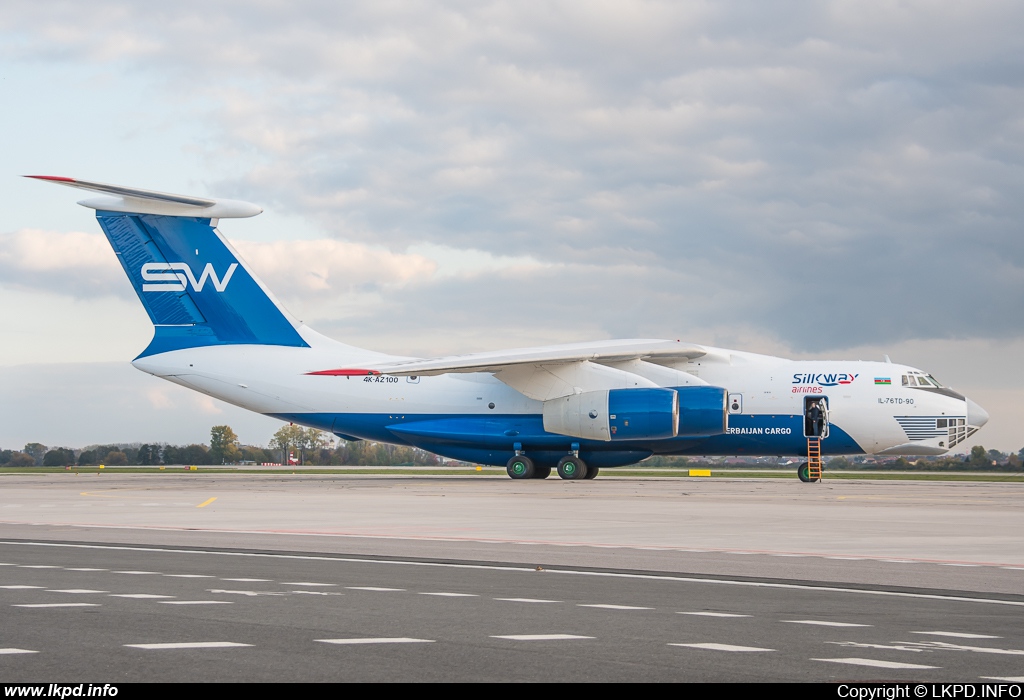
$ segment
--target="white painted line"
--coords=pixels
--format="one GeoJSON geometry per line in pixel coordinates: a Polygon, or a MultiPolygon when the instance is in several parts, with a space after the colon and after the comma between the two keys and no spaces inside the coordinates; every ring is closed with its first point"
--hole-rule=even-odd
{"type": "Polygon", "coordinates": [[[811,625],[833,627],[841,627],[845,628],[852,627],[870,627],[873,625],[863,624],[828,621],[812,620],[782,620],[782,622],[797,624],[811,625]]]}
{"type": "Polygon", "coordinates": [[[715,643],[670,643],[669,646],[688,647],[709,650],[733,652],[765,652],[776,651],[772,649],[715,643]]]}
{"type": "Polygon", "coordinates": [[[62,567],[54,565],[19,565],[18,568],[43,569],[57,569],[62,567]]]}
{"type": "Polygon", "coordinates": [[[535,603],[559,603],[562,601],[540,599],[524,598],[496,598],[493,600],[502,601],[512,602],[535,603]]]}
{"type": "MultiPolygon", "coordinates": [[[[220,580],[235,582],[270,582],[273,580],[258,578],[223,578],[220,580]]],[[[300,584],[303,585],[335,585],[333,584],[300,584]]],[[[290,584],[293,585],[301,585],[299,584],[290,584]]]]}
{"type": "Polygon", "coordinates": [[[311,590],[294,590],[289,592],[293,594],[315,595],[322,596],[341,596],[346,594],[339,592],[319,591],[311,590]]]}
{"type": "Polygon", "coordinates": [[[1006,649],[960,645],[951,643],[934,641],[935,642],[923,642],[915,643],[929,650],[934,649],[960,651],[968,651],[980,653],[985,653],[1005,655],[1024,655],[1024,650],[1014,649],[1006,649]]]}
{"type": "MultiPolygon", "coordinates": [[[[367,586],[363,587],[357,586],[350,586],[346,589],[353,590],[373,591],[384,592],[394,592],[403,591],[406,589],[382,587],[373,587],[367,586]]],[[[304,584],[307,585],[324,585],[322,584],[304,584]]],[[[292,584],[295,585],[304,585],[302,584],[292,584]]],[[[331,586],[335,584],[327,584],[331,586]]]]}
{"type": "MultiPolygon", "coordinates": [[[[339,585],[336,583],[314,583],[311,581],[285,581],[284,585],[339,585]]],[[[392,590],[392,588],[381,588],[381,590],[392,590]]]]}
{"type": "Polygon", "coordinates": [[[999,639],[999,636],[979,634],[958,632],[936,631],[912,631],[911,634],[916,634],[949,637],[971,639],[999,639]]]}
{"type": "MultiPolygon", "coordinates": [[[[188,574],[162,574],[166,577],[187,578],[214,578],[214,575],[188,574]]],[[[227,580],[232,580],[231,578],[227,580]]]]}
{"type": "Polygon", "coordinates": [[[92,572],[109,571],[106,569],[98,568],[82,567],[77,568],[66,568],[67,571],[92,572]]]}
{"type": "Polygon", "coordinates": [[[723,618],[742,618],[749,617],[751,615],[730,613],[712,612],[677,612],[677,614],[723,618]]]}
{"type": "Polygon", "coordinates": [[[135,593],[133,594],[111,594],[110,597],[115,597],[137,599],[155,599],[172,598],[176,596],[139,593],[135,593]]]}
{"type": "Polygon", "coordinates": [[[620,610],[650,610],[655,609],[650,607],[607,604],[578,604],[578,607],[598,608],[620,610]]]}
{"type": "Polygon", "coordinates": [[[981,677],[982,679],[993,680],[1008,682],[1016,683],[1020,683],[1024,682],[1024,676],[1018,676],[1016,677],[981,677]]]}
{"type": "Polygon", "coordinates": [[[773,553],[768,556],[782,557],[795,558],[806,558],[810,555],[799,554],[777,553],[773,553]]]}
{"type": "Polygon", "coordinates": [[[47,603],[45,604],[18,604],[12,605],[12,607],[35,608],[49,608],[72,607],[91,607],[98,606],[101,604],[89,603],[47,603]]]}
{"type": "Polygon", "coordinates": [[[260,596],[276,596],[287,595],[283,592],[263,592],[239,590],[219,589],[209,589],[209,592],[217,594],[232,594],[243,595],[251,597],[260,596]]]}
{"type": "Polygon", "coordinates": [[[339,645],[387,644],[392,643],[433,643],[435,640],[399,637],[401,638],[359,638],[337,639],[321,639],[313,640],[318,642],[339,645]]]}
{"type": "Polygon", "coordinates": [[[568,634],[529,634],[527,635],[492,635],[491,638],[506,639],[516,641],[540,641],[563,640],[586,639],[594,639],[594,637],[568,634]]]}
{"type": "Polygon", "coordinates": [[[125,647],[137,648],[151,650],[191,649],[198,648],[214,648],[237,647],[250,647],[254,645],[232,642],[187,642],[183,643],[167,643],[145,644],[126,644],[125,647]]]}
{"type": "Polygon", "coordinates": [[[886,661],[851,657],[849,658],[839,658],[833,659],[815,658],[810,660],[818,661],[872,667],[894,669],[934,669],[940,667],[886,661]]]}
{"type": "Polygon", "coordinates": [[[956,563],[939,563],[939,565],[947,566],[960,567],[979,567],[982,565],[978,564],[956,563]]]}
{"type": "Polygon", "coordinates": [[[71,594],[97,594],[108,593],[108,591],[95,590],[91,589],[48,589],[47,592],[71,594]]]}
{"type": "Polygon", "coordinates": [[[112,573],[135,575],[159,575],[160,572],[142,571],[128,570],[123,571],[115,571],[112,573]]]}
{"type": "Polygon", "coordinates": [[[478,594],[459,593],[449,592],[420,592],[421,595],[437,596],[442,597],[478,597],[478,594]]]}
{"type": "Polygon", "coordinates": [[[30,654],[39,653],[38,651],[15,648],[0,648],[0,655],[13,654],[30,654]]]}
{"type": "Polygon", "coordinates": [[[175,600],[173,601],[159,601],[160,604],[181,605],[201,605],[224,604],[233,604],[233,601],[202,600],[175,600]]]}
{"type": "Polygon", "coordinates": [[[0,589],[21,590],[24,589],[40,589],[44,588],[43,586],[23,585],[1,585],[0,589]]]}
{"type": "MultiPolygon", "coordinates": [[[[477,564],[417,561],[392,558],[358,558],[330,555],[312,555],[213,550],[151,546],[134,546],[103,544],[76,544],[35,541],[0,540],[4,544],[14,546],[91,549],[95,550],[170,553],[192,556],[199,555],[258,558],[265,559],[389,565],[397,566],[492,571],[535,572],[534,566],[477,564]]],[[[992,604],[1024,608],[1024,601],[1007,599],[921,593],[880,589],[848,588],[833,586],[755,581],[721,578],[565,569],[549,569],[548,573],[555,574],[640,580],[669,581],[701,584],[847,594],[931,600],[977,604],[992,604]]],[[[118,530],[137,530],[137,526],[115,525],[89,525],[96,528],[118,530]]],[[[266,534],[265,530],[231,530],[237,534],[266,534]]],[[[215,532],[222,535],[223,530],[209,530],[189,528],[188,532],[215,532]]],[[[180,527],[157,528],[174,532],[186,531],[180,527]]],[[[337,537],[366,537],[362,535],[338,534],[337,537]]],[[[322,537],[327,533],[309,533],[309,536],[322,537]]],[[[401,537],[386,537],[383,539],[409,539],[401,537]]],[[[492,540],[478,540],[490,544],[492,540]]],[[[907,561],[907,563],[928,563],[924,562],[907,561]]]]}
{"type": "Polygon", "coordinates": [[[1003,566],[1005,567],[1000,567],[1005,570],[1024,571],[1024,567],[1019,567],[1003,566]]]}

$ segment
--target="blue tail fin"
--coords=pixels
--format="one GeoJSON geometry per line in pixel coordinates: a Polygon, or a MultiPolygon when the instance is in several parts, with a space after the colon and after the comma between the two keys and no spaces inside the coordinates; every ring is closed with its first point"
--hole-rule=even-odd
{"type": "Polygon", "coordinates": [[[170,194],[63,177],[28,176],[37,179],[104,195],[78,202],[97,211],[97,219],[155,326],[155,337],[140,357],[186,348],[217,345],[249,344],[308,347],[295,326],[216,229],[217,218],[247,218],[263,212],[260,207],[245,202],[170,194]]]}
{"type": "Polygon", "coordinates": [[[306,343],[289,320],[207,218],[126,213],[99,210],[97,219],[155,326],[154,339],[141,356],[191,347],[227,344],[256,344],[307,347],[306,343]]]}

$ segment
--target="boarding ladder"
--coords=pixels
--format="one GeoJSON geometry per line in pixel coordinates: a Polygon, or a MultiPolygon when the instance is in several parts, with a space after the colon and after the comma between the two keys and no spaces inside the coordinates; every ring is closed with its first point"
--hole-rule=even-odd
{"type": "Polygon", "coordinates": [[[807,453],[808,461],[808,477],[811,482],[822,480],[823,464],[821,454],[821,437],[809,437],[807,453]]]}

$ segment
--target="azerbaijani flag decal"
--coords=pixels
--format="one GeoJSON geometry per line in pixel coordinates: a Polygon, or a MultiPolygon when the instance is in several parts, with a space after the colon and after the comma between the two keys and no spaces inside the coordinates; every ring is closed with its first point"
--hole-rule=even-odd
{"type": "Polygon", "coordinates": [[[888,377],[874,377],[874,385],[891,385],[891,379],[888,377]]]}

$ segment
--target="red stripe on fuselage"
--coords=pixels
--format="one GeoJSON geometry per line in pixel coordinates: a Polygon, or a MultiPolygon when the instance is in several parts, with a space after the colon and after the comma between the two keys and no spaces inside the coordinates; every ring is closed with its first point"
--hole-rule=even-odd
{"type": "Polygon", "coordinates": [[[326,376],[361,376],[378,375],[381,373],[375,370],[361,369],[336,369],[317,371],[307,373],[307,375],[326,376]]]}

